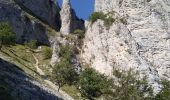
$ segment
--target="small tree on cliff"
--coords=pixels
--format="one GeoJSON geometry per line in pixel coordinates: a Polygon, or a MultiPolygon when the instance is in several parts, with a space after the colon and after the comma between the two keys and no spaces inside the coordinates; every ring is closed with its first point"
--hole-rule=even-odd
{"type": "Polygon", "coordinates": [[[54,82],[56,82],[59,87],[58,91],[63,85],[67,84],[70,85],[74,84],[77,80],[78,79],[77,75],[78,76],[73,65],[66,59],[62,58],[60,62],[57,64],[56,65],[53,70],[52,74],[52,78],[54,82]]]}
{"type": "Polygon", "coordinates": [[[2,45],[10,45],[15,43],[16,36],[14,32],[12,30],[11,25],[10,27],[9,23],[5,22],[1,22],[0,25],[0,50],[2,47],[2,45]]]}
{"type": "Polygon", "coordinates": [[[131,69],[128,71],[120,71],[115,69],[113,73],[113,74],[115,77],[116,78],[112,80],[112,89],[114,89],[114,90],[110,96],[111,99],[114,100],[153,100],[154,96],[153,95],[153,90],[152,88],[148,83],[146,79],[146,77],[141,78],[137,75],[140,73],[134,71],[131,69]]]}
{"type": "Polygon", "coordinates": [[[62,46],[60,49],[59,56],[60,54],[60,58],[61,58],[59,63],[57,63],[53,69],[52,76],[53,81],[57,83],[59,87],[58,91],[59,89],[61,89],[59,88],[66,84],[71,85],[75,83],[76,83],[76,82],[78,79],[78,74],[77,74],[74,66],[71,62],[72,50],[72,46],[66,45],[67,46],[62,46]]]}
{"type": "Polygon", "coordinates": [[[107,79],[107,77],[99,73],[95,70],[91,68],[87,68],[80,74],[79,81],[80,90],[82,94],[83,95],[89,98],[90,100],[94,98],[95,97],[99,97],[103,94],[107,93],[109,91],[109,87],[111,83],[110,84],[110,80],[107,79]]]}

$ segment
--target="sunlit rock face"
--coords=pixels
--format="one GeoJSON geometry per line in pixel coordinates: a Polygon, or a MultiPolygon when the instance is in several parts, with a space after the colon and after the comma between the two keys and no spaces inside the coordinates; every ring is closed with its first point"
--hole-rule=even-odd
{"type": "Polygon", "coordinates": [[[102,12],[112,11],[114,7],[115,8],[117,5],[116,4],[118,0],[95,0],[95,9],[94,7],[95,12],[103,11],[102,12]]]}
{"type": "Polygon", "coordinates": [[[114,12],[113,17],[119,19],[124,19],[127,23],[116,22],[111,25],[109,29],[104,26],[103,21],[99,20],[93,24],[89,23],[85,24],[87,29],[82,56],[84,62],[90,64],[91,66],[99,71],[111,76],[113,68],[118,68],[126,70],[130,68],[133,68],[140,71],[142,73],[146,73],[149,78],[150,82],[157,88],[159,88],[155,81],[161,77],[165,77],[170,79],[170,24],[170,0],[95,0],[95,11],[101,11],[106,13],[109,12],[114,12]]]}
{"type": "Polygon", "coordinates": [[[70,2],[70,0],[63,0],[63,3],[62,8],[60,13],[61,17],[61,21],[62,25],[60,26],[62,26],[60,31],[63,35],[67,35],[73,32],[75,31],[73,30],[79,29],[84,30],[84,21],[81,19],[80,19],[77,17],[75,12],[72,8],[70,2]]]}

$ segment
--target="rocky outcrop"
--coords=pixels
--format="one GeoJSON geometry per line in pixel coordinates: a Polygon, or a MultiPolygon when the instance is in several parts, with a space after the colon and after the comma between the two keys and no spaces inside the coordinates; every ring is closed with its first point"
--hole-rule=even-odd
{"type": "Polygon", "coordinates": [[[5,21],[10,23],[12,27],[14,32],[16,33],[17,37],[17,42],[19,43],[23,43],[27,41],[33,40],[37,40],[38,43],[43,44],[49,44],[48,38],[46,34],[46,29],[39,21],[31,19],[12,1],[10,0],[1,0],[0,3],[0,21],[5,21]]]}
{"type": "MultiPolygon", "coordinates": [[[[7,92],[9,93],[7,94],[11,95],[11,97],[17,100],[19,99],[24,100],[63,100],[60,94],[56,91],[54,91],[46,85],[36,81],[32,78],[27,75],[24,71],[20,69],[16,66],[12,64],[1,59],[0,60],[0,85],[1,89],[5,88],[5,90],[11,90],[7,92]],[[6,85],[3,85],[4,84],[6,85]]],[[[5,95],[1,95],[0,93],[0,99],[3,100],[7,100],[7,96],[6,98],[5,96],[7,93],[5,95]]]]}
{"type": "Polygon", "coordinates": [[[111,25],[109,29],[103,24],[103,21],[99,20],[93,24],[89,23],[87,25],[87,29],[86,36],[84,42],[84,47],[82,56],[85,62],[89,64],[94,68],[103,73],[110,75],[112,72],[113,68],[127,69],[132,68],[138,70],[142,73],[148,73],[145,75],[149,76],[149,80],[154,86],[159,87],[155,81],[161,77],[165,77],[168,79],[170,79],[170,49],[170,33],[169,29],[170,25],[170,14],[169,16],[170,10],[170,1],[166,0],[108,0],[96,0],[95,5],[95,11],[101,11],[106,13],[112,11],[113,17],[116,21],[111,25]]]}
{"type": "Polygon", "coordinates": [[[62,25],[60,32],[64,35],[67,35],[73,32],[75,31],[73,30],[79,29],[84,30],[84,22],[83,20],[78,18],[76,15],[75,11],[71,8],[70,0],[63,0],[63,3],[62,8],[60,13],[61,17],[61,21],[62,25]]]}
{"type": "Polygon", "coordinates": [[[59,12],[60,10],[59,6],[55,3],[54,2],[56,1],[50,0],[40,0],[42,1],[38,0],[14,0],[23,10],[39,19],[47,24],[51,27],[58,31],[59,31],[61,23],[60,25],[60,16],[59,12]]]}

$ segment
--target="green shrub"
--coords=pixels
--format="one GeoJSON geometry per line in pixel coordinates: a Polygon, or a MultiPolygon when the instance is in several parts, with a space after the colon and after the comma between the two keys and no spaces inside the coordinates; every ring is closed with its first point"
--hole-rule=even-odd
{"type": "Polygon", "coordinates": [[[170,82],[164,79],[163,79],[161,83],[162,85],[162,89],[156,96],[155,100],[170,100],[170,82]]]}
{"type": "Polygon", "coordinates": [[[50,59],[52,56],[52,49],[49,47],[44,47],[42,51],[43,55],[43,59],[50,59]]]}
{"type": "Polygon", "coordinates": [[[30,41],[25,43],[25,45],[32,49],[36,49],[37,47],[37,40],[32,40],[30,41]]]}
{"type": "Polygon", "coordinates": [[[77,29],[76,30],[75,29],[73,33],[77,35],[78,35],[79,39],[83,39],[85,34],[85,32],[83,30],[77,29]]]}
{"type": "Polygon", "coordinates": [[[1,22],[0,25],[0,43],[1,47],[3,45],[9,45],[14,44],[16,39],[16,35],[12,30],[11,25],[10,27],[9,23],[5,22],[1,22]]]}
{"type": "Polygon", "coordinates": [[[153,90],[152,88],[148,83],[146,79],[146,77],[142,78],[139,78],[138,74],[140,73],[136,72],[132,71],[134,70],[124,71],[120,72],[119,70],[115,70],[113,73],[113,74],[116,78],[112,80],[112,89],[114,89],[114,90],[109,96],[111,99],[116,100],[152,100],[153,98],[153,90]]]}
{"type": "Polygon", "coordinates": [[[115,21],[115,19],[111,17],[106,18],[104,19],[104,23],[106,27],[110,27],[115,21]]]}
{"type": "Polygon", "coordinates": [[[93,23],[99,19],[101,19],[101,20],[105,19],[106,15],[102,12],[94,12],[89,18],[89,20],[93,23]]]}
{"type": "Polygon", "coordinates": [[[59,56],[62,58],[64,58],[68,60],[70,60],[73,53],[73,46],[69,45],[62,45],[60,48],[59,56]]]}
{"type": "Polygon", "coordinates": [[[110,16],[111,13],[104,14],[103,12],[94,12],[89,18],[89,20],[93,23],[99,19],[103,20],[106,27],[108,27],[112,25],[115,21],[115,19],[110,16]]]}
{"type": "Polygon", "coordinates": [[[83,95],[89,98],[89,99],[93,99],[94,97],[98,97],[105,93],[105,92],[109,90],[109,82],[105,76],[101,74],[98,73],[98,72],[91,68],[87,68],[80,74],[79,81],[79,85],[81,88],[80,90],[82,94],[83,95]]]}
{"type": "Polygon", "coordinates": [[[57,84],[59,87],[58,91],[60,88],[61,87],[66,84],[70,85],[75,84],[76,80],[77,82],[78,76],[74,68],[73,64],[71,64],[71,63],[68,59],[62,58],[60,62],[56,64],[56,65],[53,70],[52,75],[52,80],[57,83],[57,84]]]}

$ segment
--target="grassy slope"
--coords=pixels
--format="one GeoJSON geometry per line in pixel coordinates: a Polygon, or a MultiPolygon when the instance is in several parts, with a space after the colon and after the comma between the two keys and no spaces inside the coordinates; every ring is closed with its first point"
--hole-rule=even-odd
{"type": "MultiPolygon", "coordinates": [[[[18,66],[22,69],[29,75],[30,75],[30,76],[35,78],[41,82],[43,82],[43,80],[42,80],[40,75],[36,72],[36,68],[34,67],[35,61],[34,57],[31,55],[34,54],[38,59],[40,64],[39,67],[44,71],[47,76],[48,74],[49,76],[51,67],[49,61],[50,63],[50,59],[43,59],[43,52],[41,52],[41,51],[37,49],[38,50],[33,50],[36,52],[31,52],[29,48],[27,46],[21,45],[14,45],[16,46],[7,47],[3,47],[1,52],[0,53],[5,56],[10,58],[10,62],[17,65],[18,66]]],[[[82,99],[79,92],[76,88],[75,86],[67,86],[67,85],[62,88],[63,92],[64,91],[74,98],[76,99],[74,100],[82,100],[82,99]]],[[[46,47],[44,46],[40,47],[43,49],[46,47]]]]}
{"type": "MultiPolygon", "coordinates": [[[[43,82],[43,80],[41,76],[36,72],[36,69],[34,65],[35,64],[35,60],[33,56],[31,55],[34,54],[38,59],[40,64],[39,67],[44,71],[46,75],[50,75],[51,72],[50,59],[43,59],[43,54],[40,50],[40,52],[31,52],[29,48],[27,46],[16,44],[15,46],[5,47],[2,48],[2,51],[0,51],[0,55],[1,54],[4,56],[9,58],[8,61],[20,67],[26,73],[30,76],[36,79],[40,82],[43,82]]],[[[81,100],[84,98],[81,98],[80,93],[76,87],[74,86],[65,86],[61,89],[63,90],[71,96],[76,100],[81,100]]],[[[52,37],[61,35],[53,29],[51,28],[47,25],[43,23],[34,17],[25,12],[25,15],[31,19],[31,20],[35,20],[39,22],[47,28],[47,34],[49,38],[52,37]]],[[[46,47],[42,46],[42,49],[46,47]]],[[[8,87],[10,86],[6,86],[4,87],[8,87]]],[[[10,90],[10,89],[11,88],[7,89],[10,90]]],[[[35,49],[34,51],[36,51],[35,49]]]]}

